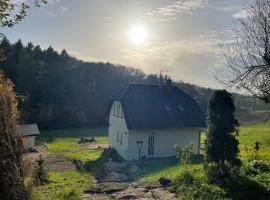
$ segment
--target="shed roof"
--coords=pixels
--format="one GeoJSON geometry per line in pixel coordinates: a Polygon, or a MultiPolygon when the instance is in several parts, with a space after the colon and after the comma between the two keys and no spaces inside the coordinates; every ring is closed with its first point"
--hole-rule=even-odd
{"type": "Polygon", "coordinates": [[[35,136],[40,134],[37,124],[26,124],[24,125],[18,125],[17,134],[17,136],[35,136]]]}
{"type": "Polygon", "coordinates": [[[108,107],[110,111],[113,101],[117,100],[121,102],[123,109],[125,118],[129,129],[151,129],[172,128],[195,127],[205,127],[205,117],[196,101],[176,86],[171,86],[171,92],[169,96],[166,92],[166,85],[155,85],[145,84],[131,83],[125,88],[120,91],[113,97],[111,102],[108,107]]]}

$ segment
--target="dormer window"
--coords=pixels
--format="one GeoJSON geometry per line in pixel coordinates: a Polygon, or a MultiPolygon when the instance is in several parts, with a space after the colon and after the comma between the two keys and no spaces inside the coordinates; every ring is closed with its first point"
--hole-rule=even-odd
{"type": "Polygon", "coordinates": [[[165,107],[166,111],[171,111],[171,107],[167,104],[165,104],[165,107]]]}
{"type": "Polygon", "coordinates": [[[178,109],[182,112],[184,111],[184,108],[180,105],[178,105],[178,109]]]}

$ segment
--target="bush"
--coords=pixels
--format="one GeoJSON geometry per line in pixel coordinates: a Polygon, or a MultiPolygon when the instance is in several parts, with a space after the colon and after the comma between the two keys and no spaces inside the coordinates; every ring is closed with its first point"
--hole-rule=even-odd
{"type": "Polygon", "coordinates": [[[178,158],[180,163],[185,166],[190,164],[193,156],[194,156],[194,145],[192,144],[182,147],[180,147],[176,146],[176,150],[177,158],[178,158]]]}
{"type": "Polygon", "coordinates": [[[269,173],[270,171],[270,164],[268,162],[264,161],[255,160],[250,162],[245,162],[240,169],[240,174],[244,176],[254,176],[263,173],[269,173]]]}
{"type": "Polygon", "coordinates": [[[81,200],[80,196],[78,192],[74,190],[64,190],[58,195],[58,199],[69,200],[81,200]]]}
{"type": "Polygon", "coordinates": [[[257,199],[255,200],[265,199],[269,199],[269,195],[267,191],[262,184],[253,179],[248,177],[238,176],[234,176],[227,180],[222,183],[221,182],[221,187],[225,189],[230,197],[232,197],[232,199],[241,200],[252,200],[257,199]]]}
{"type": "Polygon", "coordinates": [[[212,185],[207,183],[205,180],[196,178],[190,171],[185,170],[185,171],[180,174],[181,175],[177,177],[173,183],[173,186],[169,189],[173,192],[177,194],[180,198],[180,199],[187,200],[193,199],[204,200],[214,200],[227,199],[225,191],[216,185],[212,185]]]}
{"type": "Polygon", "coordinates": [[[38,185],[36,186],[47,184],[49,181],[47,172],[44,165],[44,158],[43,160],[41,156],[40,156],[38,160],[35,162],[37,162],[37,166],[36,164],[33,176],[35,185],[38,185]]]}

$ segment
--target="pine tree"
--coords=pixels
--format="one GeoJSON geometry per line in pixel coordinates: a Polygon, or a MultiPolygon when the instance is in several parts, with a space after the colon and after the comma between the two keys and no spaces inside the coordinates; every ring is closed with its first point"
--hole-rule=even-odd
{"type": "Polygon", "coordinates": [[[208,111],[208,117],[207,121],[208,131],[206,141],[206,161],[208,165],[208,174],[215,177],[220,178],[229,174],[230,168],[240,163],[237,157],[239,152],[238,147],[238,142],[235,137],[237,133],[238,121],[234,117],[235,106],[233,100],[232,95],[224,90],[216,90],[209,102],[208,111]]]}
{"type": "Polygon", "coordinates": [[[18,115],[17,108],[17,100],[15,95],[13,91],[13,86],[12,82],[4,79],[2,74],[0,72],[0,153],[0,198],[4,200],[26,200],[28,199],[23,180],[23,176],[21,164],[22,162],[22,158],[21,143],[15,138],[15,134],[18,115]]]}

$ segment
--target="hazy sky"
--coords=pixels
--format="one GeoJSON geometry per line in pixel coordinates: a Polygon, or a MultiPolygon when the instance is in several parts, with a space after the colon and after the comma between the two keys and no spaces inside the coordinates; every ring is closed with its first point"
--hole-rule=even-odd
{"type": "Polygon", "coordinates": [[[28,16],[23,22],[11,29],[4,28],[4,32],[10,40],[14,41],[20,38],[26,43],[30,41],[45,48],[51,45],[57,50],[66,49],[72,55],[86,61],[108,61],[113,63],[136,67],[147,73],[159,73],[168,74],[174,79],[210,87],[220,87],[215,78],[215,68],[223,64],[224,60],[220,52],[219,44],[229,42],[233,40],[232,30],[235,26],[235,20],[244,16],[243,8],[248,0],[136,0],[49,0],[48,5],[38,8],[31,9],[28,16]],[[143,27],[146,37],[140,44],[136,44],[130,37],[130,32],[137,26],[143,27]]]}

